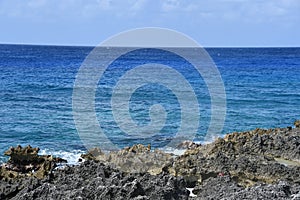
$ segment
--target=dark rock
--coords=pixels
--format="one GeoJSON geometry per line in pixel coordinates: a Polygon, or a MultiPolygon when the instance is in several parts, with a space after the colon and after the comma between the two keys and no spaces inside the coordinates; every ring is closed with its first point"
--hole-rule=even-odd
{"type": "Polygon", "coordinates": [[[0,168],[0,199],[120,199],[188,199],[189,192],[186,187],[193,188],[194,199],[300,199],[300,128],[294,128],[257,129],[245,132],[228,134],[223,138],[219,138],[211,144],[199,145],[189,141],[182,143],[179,148],[187,149],[183,155],[176,156],[157,150],[151,150],[151,146],[135,145],[118,151],[105,154],[99,149],[92,149],[86,154],[82,156],[82,164],[75,166],[66,166],[62,169],[55,169],[55,164],[62,160],[48,156],[39,156],[37,148],[28,147],[24,148],[20,147],[12,148],[5,153],[11,157],[9,161],[0,168]],[[34,174],[31,170],[35,170],[34,174]]]}
{"type": "Polygon", "coordinates": [[[192,192],[198,196],[194,199],[224,199],[235,200],[250,199],[248,200],[257,199],[296,199],[298,194],[297,190],[299,189],[299,185],[290,185],[289,183],[280,181],[280,182],[273,184],[257,184],[252,187],[245,188],[240,186],[232,179],[228,176],[224,176],[226,177],[211,178],[204,181],[202,185],[198,185],[192,192]]]}
{"type": "Polygon", "coordinates": [[[201,185],[203,181],[209,178],[215,178],[220,173],[229,175],[237,181],[239,185],[246,187],[250,187],[258,183],[274,184],[280,180],[284,180],[293,183],[297,183],[300,178],[300,129],[294,129],[282,128],[280,129],[271,129],[267,130],[261,129],[239,133],[234,133],[226,135],[224,139],[219,138],[214,142],[210,144],[195,147],[186,151],[185,154],[176,158],[173,163],[168,166],[166,170],[175,176],[183,176],[187,182],[188,186],[201,185]]]}
{"type": "Polygon", "coordinates": [[[186,189],[185,181],[181,178],[177,178],[165,173],[160,174],[156,176],[153,176],[147,173],[143,174],[126,174],[101,163],[93,161],[87,161],[78,166],[68,167],[55,171],[53,179],[49,182],[44,182],[32,190],[24,189],[19,192],[13,199],[33,199],[37,197],[41,199],[72,199],[76,198],[87,199],[188,199],[188,192],[186,189]]]}

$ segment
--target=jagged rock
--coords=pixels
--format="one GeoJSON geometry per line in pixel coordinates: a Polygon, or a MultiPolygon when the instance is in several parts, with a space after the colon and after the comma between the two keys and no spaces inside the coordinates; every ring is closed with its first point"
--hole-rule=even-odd
{"type": "Polygon", "coordinates": [[[33,148],[29,145],[23,149],[19,144],[16,148],[12,147],[3,153],[5,154],[3,155],[10,156],[10,162],[13,163],[17,163],[26,164],[34,162],[40,162],[40,158],[41,159],[38,155],[39,148],[33,148]]]}
{"type": "Polygon", "coordinates": [[[96,147],[91,149],[85,154],[82,154],[81,157],[82,158],[85,160],[98,160],[96,159],[100,160],[101,156],[105,155],[104,154],[101,150],[101,149],[96,147]]]}
{"type": "Polygon", "coordinates": [[[127,147],[119,151],[113,152],[106,154],[102,153],[101,149],[93,149],[86,154],[82,155],[82,158],[87,159],[99,161],[113,166],[122,171],[132,173],[143,173],[148,172],[153,175],[161,173],[164,166],[172,162],[173,158],[171,154],[164,153],[163,151],[157,150],[151,151],[151,145],[146,146],[138,144],[131,147],[127,147]]]}
{"type": "Polygon", "coordinates": [[[280,181],[274,184],[257,184],[252,187],[245,188],[238,185],[237,182],[228,176],[222,176],[224,177],[212,178],[205,180],[203,184],[198,186],[194,188],[193,193],[197,195],[196,199],[219,199],[238,200],[242,200],[246,199],[250,200],[255,199],[280,199],[284,200],[289,199],[297,199],[297,190],[299,190],[299,185],[292,185],[286,182],[280,181]]]}
{"type": "Polygon", "coordinates": [[[3,154],[10,157],[7,163],[2,164],[0,172],[0,178],[4,178],[9,179],[26,177],[33,176],[39,178],[43,178],[50,173],[56,167],[56,163],[66,163],[67,161],[63,159],[55,157],[51,155],[38,155],[39,148],[33,148],[29,145],[23,148],[23,147],[19,145],[16,147],[12,147],[3,154]]]}
{"type": "Polygon", "coordinates": [[[204,145],[189,149],[183,155],[176,158],[173,163],[167,167],[167,171],[174,176],[182,176],[186,179],[187,183],[190,187],[197,185],[202,184],[205,179],[217,177],[217,173],[227,174],[236,179],[240,185],[247,187],[254,186],[257,182],[268,183],[275,183],[281,180],[287,180],[293,182],[300,180],[300,129],[277,128],[267,130],[261,129],[257,129],[245,132],[228,134],[224,138],[219,138],[211,144],[204,145]]]}
{"type": "Polygon", "coordinates": [[[192,141],[185,141],[181,143],[177,146],[177,149],[194,149],[201,146],[201,144],[197,144],[192,141]]]}
{"type": "Polygon", "coordinates": [[[86,161],[77,166],[67,166],[63,169],[53,170],[54,166],[46,164],[58,162],[59,159],[48,156],[37,156],[38,149],[17,147],[5,152],[11,157],[10,161],[0,168],[0,199],[10,198],[15,199],[31,199],[35,198],[48,199],[72,199],[76,198],[89,199],[187,199],[189,193],[185,188],[192,188],[194,199],[299,199],[300,193],[300,128],[289,128],[259,129],[238,133],[231,133],[222,138],[216,139],[213,143],[202,145],[185,142],[178,147],[187,149],[183,155],[176,156],[157,150],[152,151],[150,146],[136,145],[118,151],[105,154],[99,149],[92,149],[86,154],[82,156],[86,161]],[[30,170],[37,166],[42,169],[39,175],[32,176],[30,170]],[[27,178],[13,179],[28,171],[27,178]],[[51,170],[51,176],[44,174],[51,170]],[[15,163],[23,163],[22,167],[15,163]],[[45,177],[39,180],[35,177],[45,177]]]}
{"type": "Polygon", "coordinates": [[[51,182],[47,182],[36,184],[32,189],[25,188],[17,193],[14,199],[33,199],[37,197],[41,199],[117,199],[167,199],[188,199],[188,192],[186,189],[185,181],[181,178],[174,177],[166,173],[162,173],[156,176],[153,176],[147,173],[131,174],[126,174],[99,162],[91,161],[87,161],[78,166],[68,167],[54,172],[51,182]]]}

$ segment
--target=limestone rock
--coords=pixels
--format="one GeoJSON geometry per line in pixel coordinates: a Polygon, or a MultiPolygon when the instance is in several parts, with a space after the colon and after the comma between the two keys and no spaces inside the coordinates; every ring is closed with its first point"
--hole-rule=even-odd
{"type": "Polygon", "coordinates": [[[180,176],[184,177],[190,187],[197,185],[201,185],[206,179],[212,178],[216,178],[219,174],[228,175],[236,180],[238,184],[244,187],[250,187],[258,183],[273,184],[281,180],[287,180],[297,183],[300,179],[300,129],[276,128],[274,129],[257,129],[239,133],[237,132],[228,134],[223,138],[216,139],[213,143],[195,147],[187,150],[182,156],[175,158],[173,163],[167,167],[166,171],[175,176],[180,176]]]}
{"type": "Polygon", "coordinates": [[[10,157],[7,163],[2,164],[0,172],[0,177],[8,179],[27,177],[32,176],[40,178],[43,178],[51,172],[55,168],[57,163],[62,163],[67,162],[66,160],[48,155],[38,155],[39,148],[33,148],[29,145],[23,148],[23,147],[19,145],[16,147],[12,147],[3,154],[10,157]]]}
{"type": "Polygon", "coordinates": [[[48,199],[72,199],[76,198],[89,199],[187,199],[189,193],[186,188],[193,190],[194,199],[298,199],[300,195],[300,128],[290,128],[258,129],[237,133],[232,133],[209,144],[201,145],[195,144],[191,141],[183,142],[178,148],[187,149],[183,155],[177,156],[157,150],[151,150],[151,146],[135,145],[118,151],[105,154],[99,149],[92,149],[86,154],[82,156],[86,161],[77,166],[67,166],[63,169],[52,170],[55,163],[62,160],[49,156],[38,156],[38,149],[30,147],[24,148],[20,147],[12,148],[5,153],[12,158],[0,169],[0,199],[31,199],[35,198],[48,199]],[[37,172],[30,172],[33,168],[37,172]],[[13,178],[22,176],[22,179],[13,178]]]}
{"type": "Polygon", "coordinates": [[[173,158],[172,155],[162,152],[164,151],[157,150],[151,151],[151,145],[146,146],[138,144],[131,147],[126,147],[118,151],[112,152],[105,154],[99,149],[94,149],[90,150],[87,154],[82,155],[82,158],[86,159],[99,161],[113,166],[122,171],[130,173],[143,173],[148,172],[153,175],[160,174],[163,170],[164,166],[172,162],[173,158]]]}

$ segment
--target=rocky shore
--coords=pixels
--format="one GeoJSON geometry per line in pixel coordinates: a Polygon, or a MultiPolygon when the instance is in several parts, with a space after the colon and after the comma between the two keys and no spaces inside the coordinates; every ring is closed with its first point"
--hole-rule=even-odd
{"type": "Polygon", "coordinates": [[[300,121],[296,121],[293,128],[257,129],[239,133],[232,133],[209,144],[202,145],[187,141],[181,144],[178,148],[184,149],[184,153],[178,156],[158,150],[151,149],[151,146],[137,145],[106,154],[99,149],[92,149],[81,157],[79,165],[71,166],[63,164],[64,168],[56,166],[67,161],[60,158],[56,158],[50,155],[38,155],[38,148],[22,147],[11,148],[4,154],[10,157],[9,161],[0,167],[0,199],[300,199],[300,121]]]}

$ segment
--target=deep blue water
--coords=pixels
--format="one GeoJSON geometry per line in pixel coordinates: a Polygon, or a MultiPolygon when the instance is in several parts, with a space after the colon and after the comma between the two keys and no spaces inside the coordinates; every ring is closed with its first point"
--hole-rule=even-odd
{"type": "MultiPolygon", "coordinates": [[[[73,87],[76,75],[83,61],[93,48],[86,47],[39,46],[21,45],[0,45],[0,163],[4,151],[9,147],[17,144],[39,146],[43,151],[61,156],[71,160],[78,154],[86,149],[79,137],[74,123],[72,111],[72,99],[73,87]]],[[[295,119],[300,119],[300,48],[208,48],[207,51],[214,61],[220,72],[225,85],[227,105],[226,118],[222,134],[235,131],[243,131],[259,127],[266,128],[291,126],[295,119]]],[[[106,134],[115,138],[117,143],[121,146],[127,145],[131,142],[138,142],[126,137],[116,138],[122,134],[109,111],[111,89],[116,83],[119,76],[134,67],[129,63],[141,64],[146,63],[150,59],[154,62],[168,64],[185,76],[195,91],[200,104],[201,118],[195,141],[201,141],[208,127],[211,112],[209,94],[203,80],[197,76],[189,64],[157,51],[145,51],[145,53],[136,58],[134,54],[119,59],[105,72],[104,77],[99,83],[96,95],[96,113],[106,134]]],[[[166,124],[160,133],[151,139],[161,141],[165,138],[171,137],[178,129],[180,121],[180,106],[174,94],[168,89],[157,84],[151,84],[137,89],[131,99],[130,106],[131,117],[138,125],[146,125],[150,122],[149,113],[150,105],[158,103],[163,106],[168,114],[166,124]]]]}

